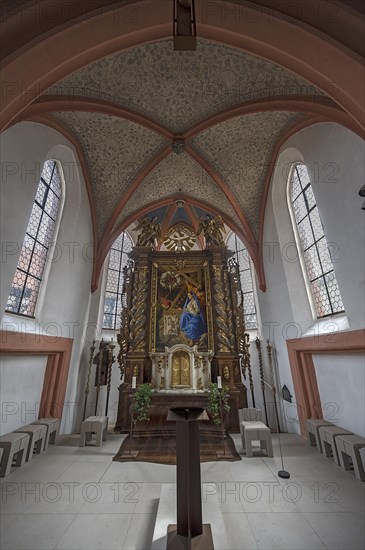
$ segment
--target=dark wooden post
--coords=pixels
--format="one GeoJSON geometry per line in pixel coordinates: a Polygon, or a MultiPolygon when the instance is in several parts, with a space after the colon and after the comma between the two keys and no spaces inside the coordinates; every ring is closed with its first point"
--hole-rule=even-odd
{"type": "Polygon", "coordinates": [[[205,410],[201,408],[171,408],[168,414],[167,420],[176,421],[177,472],[177,524],[168,525],[167,542],[167,550],[214,550],[210,523],[203,525],[202,517],[200,458],[199,431],[198,420],[208,420],[208,416],[205,410]]]}

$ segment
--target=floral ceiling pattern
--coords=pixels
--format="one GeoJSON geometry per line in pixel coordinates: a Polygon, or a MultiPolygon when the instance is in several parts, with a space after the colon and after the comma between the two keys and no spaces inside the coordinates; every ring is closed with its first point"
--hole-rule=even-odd
{"type": "Polygon", "coordinates": [[[119,201],[128,187],[140,171],[166,144],[166,140],[156,133],[144,127],[120,118],[95,113],[79,112],[60,112],[53,115],[75,134],[81,144],[84,156],[88,164],[89,178],[93,193],[97,222],[100,235],[119,201]]]}
{"type": "Polygon", "coordinates": [[[115,225],[114,229],[118,227],[131,213],[144,206],[154,201],[167,197],[177,195],[182,193],[187,196],[198,200],[209,205],[214,209],[218,209],[224,213],[228,219],[233,220],[239,227],[240,221],[223,192],[214,181],[191,157],[186,154],[177,155],[173,153],[162,162],[146,177],[131,197],[124,208],[115,225]]]}
{"type": "Polygon", "coordinates": [[[45,95],[49,116],[74,137],[84,158],[94,206],[96,231],[99,242],[146,206],[171,199],[179,193],[192,200],[191,204],[209,205],[213,211],[221,211],[227,223],[247,233],[246,222],[253,236],[258,237],[264,188],[277,144],[286,132],[309,116],[283,104],[286,99],[302,97],[312,101],[323,95],[315,86],[273,63],[234,48],[199,39],[195,52],[173,51],[171,39],[140,46],[103,58],[86,66],[65,78],[47,90],[45,95]],[[259,106],[254,112],[240,113],[234,118],[225,117],[225,110],[238,105],[252,105],[263,100],[269,101],[278,97],[282,103],[280,107],[270,106],[265,110],[259,106]],[[197,124],[220,114],[222,118],[188,134],[197,124]],[[122,208],[121,203],[136,180],[141,181],[122,208]],[[118,109],[136,112],[136,117],[118,109]],[[52,111],[52,101],[56,102],[52,111]]]}
{"type": "Polygon", "coordinates": [[[124,106],[151,118],[176,134],[181,133],[196,123],[231,106],[244,102],[281,95],[310,95],[315,96],[322,95],[320,91],[303,79],[266,60],[245,53],[236,49],[199,39],[195,52],[186,52],[173,51],[171,39],[136,47],[129,51],[115,54],[93,63],[64,79],[45,93],[93,98],[124,106]]]}
{"type": "Polygon", "coordinates": [[[209,164],[214,167],[233,192],[255,233],[257,234],[260,214],[260,207],[264,182],[270,166],[273,148],[284,131],[304,117],[300,114],[284,112],[263,112],[243,116],[223,122],[202,133],[193,140],[192,145],[209,164]]]}

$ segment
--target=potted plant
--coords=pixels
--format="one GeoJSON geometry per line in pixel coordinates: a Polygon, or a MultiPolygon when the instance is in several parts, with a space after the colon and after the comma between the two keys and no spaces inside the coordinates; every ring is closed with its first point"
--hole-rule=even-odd
{"type": "Polygon", "coordinates": [[[138,386],[136,391],[134,397],[135,422],[149,421],[150,419],[148,412],[151,404],[152,398],[152,384],[146,383],[138,386]]]}
{"type": "Polygon", "coordinates": [[[225,386],[219,391],[217,383],[209,383],[209,396],[208,398],[209,402],[208,409],[211,414],[213,422],[218,425],[222,423],[222,415],[225,412],[223,411],[229,412],[230,408],[228,401],[228,393],[229,389],[225,386]],[[222,414],[221,413],[221,404],[222,406],[222,414]]]}

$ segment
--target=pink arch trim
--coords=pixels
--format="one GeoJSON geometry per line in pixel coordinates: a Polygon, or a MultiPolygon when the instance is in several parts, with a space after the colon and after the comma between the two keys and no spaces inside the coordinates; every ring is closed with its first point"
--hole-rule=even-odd
{"type": "MultiPolygon", "coordinates": [[[[254,3],[245,5],[245,17],[224,16],[228,11],[237,10],[237,3],[217,0],[213,3],[197,0],[196,10],[198,36],[232,46],[269,60],[301,76],[324,91],[353,118],[355,123],[364,129],[364,68],[360,56],[314,27],[254,3]],[[259,18],[257,12],[258,6],[260,10],[259,18]]],[[[38,37],[28,41],[25,45],[9,54],[3,61],[2,81],[8,84],[3,92],[2,105],[2,124],[4,128],[49,87],[79,68],[114,52],[166,38],[171,36],[171,15],[172,5],[166,10],[166,0],[142,0],[138,2],[139,16],[132,22],[127,18],[129,6],[114,5],[97,16],[94,21],[90,21],[88,14],[49,29],[38,37]]],[[[341,10],[349,29],[353,24],[346,11],[341,10]]],[[[11,17],[6,26],[10,26],[14,23],[11,17]]]]}
{"type": "Polygon", "coordinates": [[[95,99],[80,97],[75,97],[71,99],[67,96],[48,96],[33,103],[26,108],[20,116],[19,120],[15,120],[13,124],[27,118],[57,111],[65,112],[69,111],[98,113],[125,119],[145,127],[157,133],[166,139],[173,140],[174,134],[148,117],[137,112],[115,104],[95,99]]]}

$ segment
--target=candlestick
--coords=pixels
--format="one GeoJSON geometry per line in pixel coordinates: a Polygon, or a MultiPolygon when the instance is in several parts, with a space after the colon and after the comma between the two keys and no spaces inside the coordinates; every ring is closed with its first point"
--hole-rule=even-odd
{"type": "Polygon", "coordinates": [[[133,376],[132,379],[132,389],[136,389],[136,376],[133,376]]]}
{"type": "Polygon", "coordinates": [[[222,389],[222,383],[221,376],[218,376],[217,379],[217,383],[218,389],[222,389]]]}

